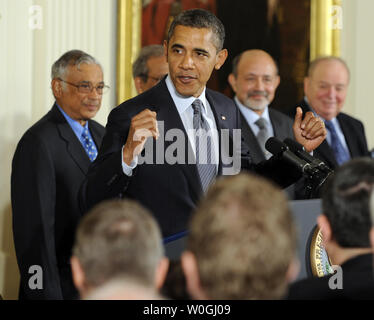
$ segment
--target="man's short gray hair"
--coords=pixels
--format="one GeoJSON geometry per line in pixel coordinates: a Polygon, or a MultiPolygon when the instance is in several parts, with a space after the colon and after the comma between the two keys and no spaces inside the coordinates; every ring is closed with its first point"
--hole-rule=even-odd
{"type": "Polygon", "coordinates": [[[142,48],[140,52],[138,57],[133,64],[132,69],[133,74],[133,78],[140,77],[142,78],[145,83],[147,80],[148,75],[149,71],[147,63],[148,60],[153,57],[159,57],[164,55],[164,50],[162,45],[150,45],[142,48]]]}
{"type": "Polygon", "coordinates": [[[73,252],[74,256],[78,259],[84,272],[87,285],[93,288],[100,286],[117,277],[123,277],[132,279],[138,283],[147,286],[154,286],[154,279],[157,267],[164,255],[161,232],[155,219],[148,210],[133,200],[109,200],[101,203],[94,207],[81,221],[78,227],[73,252]]]}
{"type": "Polygon", "coordinates": [[[102,70],[102,68],[99,62],[95,58],[81,50],[72,50],[65,53],[52,65],[51,76],[52,80],[58,78],[63,78],[66,72],[67,66],[76,66],[79,70],[79,67],[82,63],[99,65],[102,70]]]}

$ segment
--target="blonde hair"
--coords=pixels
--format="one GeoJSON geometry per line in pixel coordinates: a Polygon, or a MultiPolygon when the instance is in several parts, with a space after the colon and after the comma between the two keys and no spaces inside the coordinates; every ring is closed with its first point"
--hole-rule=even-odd
{"type": "Polygon", "coordinates": [[[237,176],[221,179],[211,188],[192,218],[188,243],[188,249],[196,255],[202,288],[211,299],[277,299],[285,295],[286,287],[286,275],[287,271],[296,251],[296,232],[286,197],[279,188],[262,178],[247,174],[241,174],[237,176]]]}

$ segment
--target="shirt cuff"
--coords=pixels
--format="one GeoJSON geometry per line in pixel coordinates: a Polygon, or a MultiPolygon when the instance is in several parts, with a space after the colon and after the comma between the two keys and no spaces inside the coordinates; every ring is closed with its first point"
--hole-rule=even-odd
{"type": "Polygon", "coordinates": [[[123,156],[123,151],[124,145],[122,148],[122,157],[121,155],[122,163],[122,167],[124,174],[130,177],[132,176],[133,168],[134,170],[138,163],[138,156],[136,156],[130,164],[131,165],[127,165],[124,161],[123,156]]]}

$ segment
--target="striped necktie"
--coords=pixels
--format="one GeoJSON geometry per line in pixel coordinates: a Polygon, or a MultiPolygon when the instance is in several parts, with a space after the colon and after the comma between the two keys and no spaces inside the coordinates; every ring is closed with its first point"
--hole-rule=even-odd
{"type": "Polygon", "coordinates": [[[331,140],[330,146],[334,154],[336,160],[339,165],[340,165],[350,160],[350,156],[347,150],[345,149],[338,136],[332,121],[330,121],[326,120],[325,123],[326,127],[329,131],[330,132],[331,140]]]}
{"type": "Polygon", "coordinates": [[[214,159],[214,153],[212,137],[209,133],[210,131],[209,125],[202,115],[202,111],[203,105],[201,100],[197,99],[192,103],[192,107],[194,111],[193,120],[193,128],[196,134],[195,136],[196,156],[196,163],[199,174],[202,187],[205,193],[216,176],[216,167],[214,159]]]}

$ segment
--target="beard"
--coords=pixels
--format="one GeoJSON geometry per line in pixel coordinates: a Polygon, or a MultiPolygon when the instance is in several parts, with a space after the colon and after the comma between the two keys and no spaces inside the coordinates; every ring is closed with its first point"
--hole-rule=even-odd
{"type": "Polygon", "coordinates": [[[269,104],[269,99],[268,101],[269,94],[265,91],[249,91],[247,97],[244,102],[243,104],[247,107],[254,111],[263,111],[269,104]],[[260,95],[264,97],[265,98],[259,101],[252,98],[252,97],[256,95],[256,96],[260,95]]]}

